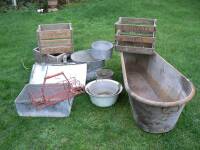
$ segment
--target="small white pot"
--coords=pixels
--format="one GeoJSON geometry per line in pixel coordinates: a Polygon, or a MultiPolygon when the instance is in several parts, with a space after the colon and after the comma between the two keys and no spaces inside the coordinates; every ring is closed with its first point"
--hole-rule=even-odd
{"type": "Polygon", "coordinates": [[[89,95],[92,103],[97,106],[102,107],[109,107],[116,103],[118,96],[121,92],[123,88],[121,84],[118,82],[113,80],[107,79],[101,79],[90,82],[86,85],[85,90],[89,95]]]}

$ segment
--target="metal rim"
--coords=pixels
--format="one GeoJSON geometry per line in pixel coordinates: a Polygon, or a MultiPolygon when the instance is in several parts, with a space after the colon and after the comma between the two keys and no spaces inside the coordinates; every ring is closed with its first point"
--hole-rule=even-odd
{"type": "Polygon", "coordinates": [[[119,95],[123,89],[122,85],[118,82],[110,79],[98,79],[93,81],[92,81],[88,83],[85,87],[85,90],[88,95],[96,97],[109,97],[119,95]],[[119,86],[117,87],[119,87],[117,92],[113,94],[106,96],[108,95],[95,95],[89,91],[89,87],[93,84],[97,82],[103,82],[104,81],[111,82],[117,85],[119,86]]]}
{"type": "Polygon", "coordinates": [[[108,77],[106,76],[112,77],[114,73],[111,69],[100,69],[96,71],[96,76],[99,77],[108,77]],[[106,75],[102,75],[103,70],[104,71],[106,72],[106,75]]]}
{"type": "MultiPolygon", "coordinates": [[[[168,107],[175,106],[184,104],[190,101],[195,94],[195,88],[192,83],[192,82],[188,80],[188,83],[189,81],[191,87],[191,91],[190,94],[185,97],[186,98],[181,99],[177,99],[173,102],[158,102],[151,99],[147,99],[138,95],[131,91],[131,90],[128,83],[127,78],[126,72],[125,68],[124,59],[123,53],[121,53],[121,60],[122,66],[123,76],[125,87],[128,93],[129,94],[133,97],[136,98],[134,99],[145,104],[151,105],[151,106],[168,107]]],[[[185,78],[187,77],[184,76],[175,68],[165,60],[157,53],[155,51],[155,55],[157,55],[164,61],[172,67],[181,75],[185,78]]]]}
{"type": "Polygon", "coordinates": [[[86,49],[88,50],[80,50],[75,52],[71,54],[71,59],[76,62],[81,63],[85,63],[96,62],[100,62],[104,60],[95,59],[91,54],[91,49],[86,49]],[[93,60],[87,61],[83,60],[85,61],[78,59],[78,61],[75,57],[75,55],[81,54],[79,53],[84,53],[90,56],[93,60]]]}
{"type": "Polygon", "coordinates": [[[109,50],[113,48],[113,44],[111,42],[107,41],[103,41],[99,40],[100,41],[96,41],[91,44],[91,47],[95,50],[100,50],[104,51],[101,49],[96,48],[96,45],[98,44],[101,45],[99,44],[109,45],[107,46],[109,47],[104,50],[109,50]]]}

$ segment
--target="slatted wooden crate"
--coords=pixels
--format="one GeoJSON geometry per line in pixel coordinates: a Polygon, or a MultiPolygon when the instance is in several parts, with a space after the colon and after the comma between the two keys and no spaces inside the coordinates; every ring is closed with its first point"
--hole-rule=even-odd
{"type": "Polygon", "coordinates": [[[156,23],[156,19],[133,18],[125,17],[120,17],[118,21],[118,22],[115,23],[115,30],[116,34],[115,38],[116,42],[116,48],[117,50],[126,52],[144,54],[154,54],[155,44],[156,23]]]}
{"type": "Polygon", "coordinates": [[[72,32],[72,28],[70,23],[60,23],[58,24],[47,24],[39,25],[37,30],[38,38],[38,45],[41,53],[43,54],[47,54],[66,53],[71,53],[73,50],[72,32]]]}
{"type": "Polygon", "coordinates": [[[41,54],[38,47],[33,49],[33,53],[35,60],[35,62],[40,63],[55,64],[63,64],[65,59],[66,59],[71,55],[69,54],[64,53],[58,54],[41,54]]]}

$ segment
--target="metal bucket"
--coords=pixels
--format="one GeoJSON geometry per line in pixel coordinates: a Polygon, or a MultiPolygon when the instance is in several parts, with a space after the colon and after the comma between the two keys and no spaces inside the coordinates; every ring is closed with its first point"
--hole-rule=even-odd
{"type": "Polygon", "coordinates": [[[100,69],[101,68],[105,65],[105,61],[103,60],[99,60],[95,59],[92,55],[91,57],[91,50],[80,50],[82,51],[78,51],[71,54],[71,58],[73,62],[74,61],[76,63],[87,63],[87,80],[94,79],[96,78],[96,70],[100,69]]]}
{"type": "Polygon", "coordinates": [[[106,60],[111,58],[112,57],[112,53],[113,45],[111,42],[105,41],[96,41],[92,43],[91,48],[92,46],[91,55],[95,58],[101,60],[106,60]]]}
{"type": "Polygon", "coordinates": [[[121,93],[122,89],[123,89],[121,84],[116,81],[108,79],[99,79],[101,80],[96,80],[91,82],[86,85],[85,90],[89,95],[92,103],[97,106],[102,107],[109,107],[116,103],[118,96],[121,93]]]}
{"type": "Polygon", "coordinates": [[[156,53],[150,56],[145,55],[125,53],[121,53],[121,58],[123,74],[124,82],[126,90],[128,93],[131,106],[132,106],[133,116],[136,122],[140,128],[147,132],[156,133],[162,133],[167,132],[171,130],[175,127],[177,121],[186,103],[191,100],[195,93],[195,89],[192,83],[184,76],[171,65],[168,63],[160,56],[156,53]]]}

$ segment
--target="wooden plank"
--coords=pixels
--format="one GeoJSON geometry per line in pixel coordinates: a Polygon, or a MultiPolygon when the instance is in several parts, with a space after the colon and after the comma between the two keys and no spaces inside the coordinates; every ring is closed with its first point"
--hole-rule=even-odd
{"type": "Polygon", "coordinates": [[[154,33],[150,32],[152,33],[148,33],[144,32],[146,33],[142,32],[144,33],[138,32],[117,32],[117,35],[122,35],[133,36],[137,36],[150,37],[154,37],[154,33]]]}
{"type": "Polygon", "coordinates": [[[116,29],[121,31],[122,32],[147,32],[145,33],[155,32],[156,30],[157,29],[153,26],[149,26],[137,25],[121,24],[116,24],[116,29]]]}
{"type": "Polygon", "coordinates": [[[142,18],[138,18],[124,17],[119,17],[121,18],[120,23],[121,24],[137,24],[150,25],[154,25],[154,24],[156,20],[157,19],[152,19],[142,18]]]}
{"type": "Polygon", "coordinates": [[[64,29],[60,30],[62,29],[58,30],[52,30],[42,31],[38,32],[39,36],[39,39],[42,40],[56,39],[60,39],[62,38],[64,39],[71,38],[72,35],[71,30],[64,29]]]}
{"type": "Polygon", "coordinates": [[[116,50],[120,51],[121,52],[131,53],[142,54],[150,55],[154,54],[154,48],[146,48],[138,47],[124,46],[116,45],[116,50]]]}
{"type": "Polygon", "coordinates": [[[136,36],[122,35],[116,35],[116,40],[118,41],[127,42],[140,43],[144,43],[151,44],[155,42],[153,41],[155,41],[153,37],[148,37],[136,36]]]}
{"type": "Polygon", "coordinates": [[[58,3],[58,1],[56,0],[48,0],[47,3],[48,1],[48,6],[52,7],[53,6],[57,7],[58,3]]]}
{"type": "Polygon", "coordinates": [[[72,45],[72,40],[70,39],[56,39],[54,40],[40,40],[40,47],[50,47],[53,46],[51,47],[61,46],[65,46],[72,45]]]}
{"type": "Polygon", "coordinates": [[[53,47],[40,47],[40,50],[42,54],[49,54],[64,53],[69,53],[73,51],[73,49],[72,45],[68,45],[68,46],[53,47]]]}
{"type": "Polygon", "coordinates": [[[56,30],[65,29],[72,30],[71,25],[71,23],[59,23],[55,24],[45,24],[39,25],[38,29],[40,29],[40,31],[51,30],[56,30]]]}

